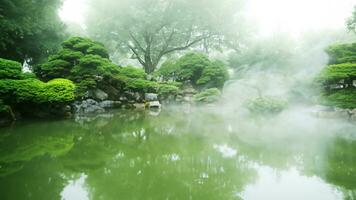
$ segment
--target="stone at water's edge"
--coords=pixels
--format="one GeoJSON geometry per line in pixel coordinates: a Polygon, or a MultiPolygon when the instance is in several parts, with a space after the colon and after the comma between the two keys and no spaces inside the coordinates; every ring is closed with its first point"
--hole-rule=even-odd
{"type": "Polygon", "coordinates": [[[159,101],[152,101],[148,103],[148,108],[151,109],[161,109],[161,105],[159,101]]]}
{"type": "Polygon", "coordinates": [[[103,91],[104,90],[98,89],[94,89],[96,90],[92,90],[88,92],[90,94],[88,95],[90,98],[94,98],[93,99],[102,101],[107,99],[108,98],[108,94],[103,91]]]}
{"type": "Polygon", "coordinates": [[[148,101],[157,101],[158,99],[158,95],[154,93],[146,93],[145,96],[145,100],[148,101]]]}

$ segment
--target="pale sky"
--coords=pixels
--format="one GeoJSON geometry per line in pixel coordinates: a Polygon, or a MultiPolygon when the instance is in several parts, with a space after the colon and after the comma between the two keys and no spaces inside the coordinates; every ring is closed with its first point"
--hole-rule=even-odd
{"type": "MultiPolygon", "coordinates": [[[[323,28],[341,28],[345,26],[345,21],[348,16],[350,16],[354,5],[356,5],[356,0],[247,0],[247,13],[250,19],[253,19],[257,24],[262,35],[267,35],[276,32],[288,32],[294,34],[301,33],[310,30],[317,30],[323,28]]],[[[85,18],[86,5],[88,0],[65,0],[62,8],[60,12],[60,16],[64,21],[78,23],[82,25],[84,24],[85,18]]]]}
{"type": "Polygon", "coordinates": [[[248,15],[257,22],[260,29],[261,34],[266,35],[275,32],[288,32],[294,34],[296,34],[312,30],[316,30],[324,28],[340,28],[345,27],[345,20],[351,15],[353,7],[356,3],[356,0],[248,0],[248,15]]]}

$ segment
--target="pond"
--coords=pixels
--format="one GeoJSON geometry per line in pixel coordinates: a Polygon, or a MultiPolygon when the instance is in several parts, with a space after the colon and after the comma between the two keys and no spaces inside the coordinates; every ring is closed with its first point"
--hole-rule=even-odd
{"type": "Polygon", "coordinates": [[[355,126],[347,122],[328,119],[302,118],[290,113],[274,118],[256,118],[235,115],[233,111],[226,113],[223,109],[212,107],[193,108],[189,107],[172,107],[163,109],[160,114],[141,111],[129,111],[117,110],[101,115],[70,120],[50,121],[25,121],[0,129],[0,199],[5,200],[30,199],[41,200],[58,199],[71,200],[102,199],[106,200],[127,199],[149,200],[170,199],[182,199],[227,200],[232,199],[257,200],[261,199],[286,200],[309,200],[321,199],[325,200],[356,199],[356,139],[355,126]]]}

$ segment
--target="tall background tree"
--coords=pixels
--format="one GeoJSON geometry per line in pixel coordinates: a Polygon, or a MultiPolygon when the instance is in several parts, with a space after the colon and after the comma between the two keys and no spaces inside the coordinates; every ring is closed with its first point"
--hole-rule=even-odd
{"type": "Polygon", "coordinates": [[[354,32],[356,35],[356,6],[355,6],[353,11],[352,16],[349,17],[347,21],[347,27],[349,30],[350,31],[354,32]]]}
{"type": "Polygon", "coordinates": [[[123,53],[127,53],[141,64],[147,73],[152,73],[157,67],[164,57],[176,52],[185,50],[199,46],[202,50],[206,50],[219,43],[223,43],[225,39],[224,34],[227,26],[234,26],[235,13],[240,4],[240,0],[223,0],[224,2],[212,0],[123,0],[119,1],[111,0],[91,0],[90,11],[88,15],[89,18],[87,23],[89,35],[95,39],[104,42],[111,50],[118,49],[123,53]]]}
{"type": "Polygon", "coordinates": [[[0,0],[0,57],[22,62],[25,60],[35,64],[59,47],[61,41],[64,35],[62,30],[64,26],[58,16],[58,9],[61,5],[62,0],[0,0]]]}

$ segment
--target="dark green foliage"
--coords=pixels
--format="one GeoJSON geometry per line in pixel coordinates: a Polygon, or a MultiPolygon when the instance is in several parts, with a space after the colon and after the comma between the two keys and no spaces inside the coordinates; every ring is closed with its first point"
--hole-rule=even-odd
{"type": "Polygon", "coordinates": [[[221,93],[219,89],[215,88],[210,88],[205,90],[200,93],[196,94],[194,97],[194,101],[197,102],[208,103],[212,103],[218,101],[220,99],[221,93]]]}
{"type": "Polygon", "coordinates": [[[158,84],[158,86],[157,93],[159,98],[161,99],[165,99],[171,96],[176,96],[177,94],[178,96],[179,90],[180,92],[179,87],[175,86],[177,85],[171,84],[166,84],[162,83],[158,84]]]}
{"type": "Polygon", "coordinates": [[[200,85],[207,87],[216,87],[221,88],[223,87],[225,82],[228,78],[229,77],[228,72],[223,62],[219,61],[214,61],[207,67],[203,70],[202,76],[198,79],[197,84],[200,85]]]}
{"type": "Polygon", "coordinates": [[[346,89],[343,89],[335,90],[327,92],[327,91],[322,93],[322,103],[329,106],[335,106],[339,108],[349,108],[351,109],[356,108],[356,88],[350,88],[346,89]]]}
{"type": "Polygon", "coordinates": [[[73,37],[61,43],[63,48],[56,54],[49,57],[48,61],[38,66],[35,71],[36,73],[42,80],[47,81],[56,78],[66,78],[72,80],[78,85],[77,90],[77,95],[82,96],[89,89],[96,88],[98,82],[105,76],[112,76],[119,72],[119,67],[112,63],[108,58],[108,53],[103,45],[87,38],[73,37]]]}
{"type": "Polygon", "coordinates": [[[211,64],[210,61],[205,55],[197,53],[189,53],[177,60],[176,64],[178,69],[179,69],[178,74],[178,79],[182,81],[188,81],[188,80],[195,84],[196,84],[200,77],[202,76],[203,70],[211,64]]]}
{"type": "Polygon", "coordinates": [[[35,79],[27,79],[25,80],[0,80],[0,95],[4,101],[10,104],[27,103],[33,103],[37,104],[46,103],[66,103],[70,102],[74,100],[74,92],[75,88],[74,84],[70,81],[65,79],[55,79],[46,83],[40,81],[35,79]]]}
{"type": "Polygon", "coordinates": [[[128,66],[120,68],[119,73],[128,77],[131,78],[146,79],[147,75],[143,69],[134,67],[132,66],[128,66]]]}
{"type": "Polygon", "coordinates": [[[83,53],[84,54],[91,54],[100,56],[104,58],[109,58],[109,55],[106,49],[103,44],[100,43],[92,40],[88,38],[77,37],[73,37],[69,39],[62,43],[62,47],[65,49],[69,49],[73,51],[79,51],[83,53]]]}
{"type": "Polygon", "coordinates": [[[326,51],[328,54],[330,58],[329,60],[329,64],[333,64],[350,63],[356,63],[356,43],[351,43],[353,44],[342,44],[334,45],[328,48],[326,51]]]}
{"type": "Polygon", "coordinates": [[[226,66],[220,61],[210,61],[206,55],[198,53],[189,53],[179,59],[175,62],[169,61],[163,64],[160,69],[156,72],[155,77],[161,77],[165,80],[174,80],[182,82],[186,82],[187,81],[191,82],[194,86],[202,88],[211,88],[213,87],[222,88],[223,84],[228,78],[228,74],[226,66]]]}
{"type": "Polygon", "coordinates": [[[341,63],[343,64],[328,65],[330,66],[325,67],[317,77],[316,80],[320,83],[324,85],[338,83],[342,80],[351,80],[355,79],[356,81],[356,63],[341,63]]]}
{"type": "Polygon", "coordinates": [[[0,79],[19,79],[21,76],[22,69],[22,65],[18,62],[10,60],[8,60],[0,58],[0,79]]]}
{"type": "Polygon", "coordinates": [[[62,0],[33,1],[35,0],[1,0],[0,5],[0,55],[4,58],[22,62],[26,59],[30,59],[30,63],[36,63],[48,56],[48,54],[57,49],[64,36],[63,32],[64,26],[59,18],[57,11],[61,4],[62,0]]]}
{"type": "Polygon", "coordinates": [[[40,70],[37,71],[37,74],[41,79],[46,80],[50,80],[54,78],[65,77],[67,77],[69,74],[71,67],[71,63],[68,62],[64,60],[58,59],[56,60],[52,60],[48,62],[41,65],[40,70]]]}
{"type": "Polygon", "coordinates": [[[344,44],[332,46],[326,50],[330,57],[330,61],[331,65],[326,66],[316,78],[316,82],[320,84],[323,88],[320,101],[321,103],[329,106],[333,106],[341,108],[356,108],[356,89],[353,84],[356,79],[356,42],[351,44],[344,44]]]}
{"type": "Polygon", "coordinates": [[[250,100],[246,103],[248,109],[251,113],[259,115],[272,114],[277,114],[281,112],[286,108],[287,104],[287,102],[277,98],[269,97],[260,97],[250,100]]]}

